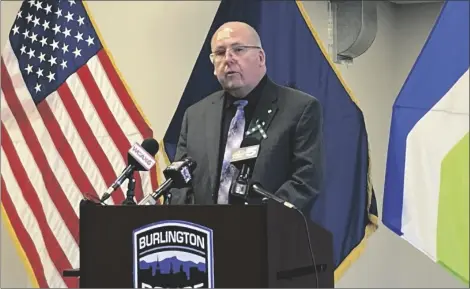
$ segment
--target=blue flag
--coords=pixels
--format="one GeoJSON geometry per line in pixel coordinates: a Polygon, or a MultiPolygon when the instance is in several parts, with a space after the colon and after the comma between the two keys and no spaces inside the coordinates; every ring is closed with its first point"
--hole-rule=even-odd
{"type": "Polygon", "coordinates": [[[213,74],[213,67],[209,58],[211,37],[219,26],[228,21],[242,21],[254,27],[260,35],[265,52],[269,78],[280,84],[292,86],[316,97],[322,104],[324,116],[325,157],[326,165],[324,188],[311,211],[310,219],[333,233],[334,245],[335,279],[338,279],[364,246],[363,240],[377,228],[377,206],[369,174],[369,163],[368,140],[362,113],[350,96],[319,43],[301,3],[296,1],[246,1],[222,0],[175,114],[164,137],[164,149],[171,161],[174,157],[183,115],[186,108],[213,92],[222,89],[213,74]]]}

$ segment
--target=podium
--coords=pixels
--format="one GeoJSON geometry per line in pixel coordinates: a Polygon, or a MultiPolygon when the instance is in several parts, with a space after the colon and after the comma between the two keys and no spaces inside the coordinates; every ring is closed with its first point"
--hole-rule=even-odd
{"type": "Polygon", "coordinates": [[[80,207],[80,272],[73,272],[69,276],[80,276],[80,288],[202,288],[243,287],[248,288],[285,287],[334,288],[334,274],[332,236],[327,230],[307,220],[316,267],[312,262],[304,219],[299,212],[268,200],[266,204],[241,206],[231,205],[109,206],[85,205],[80,207]]]}

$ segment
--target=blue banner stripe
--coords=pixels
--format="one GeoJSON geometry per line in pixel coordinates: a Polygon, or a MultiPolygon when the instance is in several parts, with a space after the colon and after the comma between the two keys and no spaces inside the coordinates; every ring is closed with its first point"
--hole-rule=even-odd
{"type": "Polygon", "coordinates": [[[402,89],[394,105],[389,145],[383,207],[383,223],[396,233],[401,235],[405,158],[407,136],[416,124],[450,89],[469,67],[469,1],[449,1],[444,4],[440,15],[422,51],[402,89]]]}

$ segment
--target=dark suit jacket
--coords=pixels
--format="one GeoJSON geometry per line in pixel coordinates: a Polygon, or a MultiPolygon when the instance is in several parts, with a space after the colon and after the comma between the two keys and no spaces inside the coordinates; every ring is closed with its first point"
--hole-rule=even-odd
{"type": "MultiPolygon", "coordinates": [[[[258,131],[256,132],[261,140],[260,149],[253,172],[252,181],[257,181],[267,190],[303,209],[310,205],[320,191],[323,175],[323,153],[322,110],[319,102],[316,98],[300,91],[287,87],[277,85],[269,79],[263,89],[248,130],[255,125],[256,121],[262,124],[267,135],[267,139],[262,139],[258,131]]],[[[216,187],[219,156],[219,147],[223,106],[223,91],[219,91],[210,95],[188,108],[184,115],[175,160],[179,160],[189,155],[198,164],[193,174],[192,189],[192,202],[196,204],[214,204],[216,200],[216,187]]],[[[173,199],[171,204],[182,204],[189,201],[186,197],[188,189],[172,189],[173,199]]]]}

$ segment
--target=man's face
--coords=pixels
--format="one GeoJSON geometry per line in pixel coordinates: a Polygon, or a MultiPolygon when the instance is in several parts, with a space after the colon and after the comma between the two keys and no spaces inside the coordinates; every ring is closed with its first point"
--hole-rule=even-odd
{"type": "Polygon", "coordinates": [[[250,90],[255,86],[259,80],[260,73],[264,60],[264,54],[260,48],[256,48],[253,38],[248,30],[234,26],[221,29],[215,35],[212,42],[212,59],[214,66],[214,73],[225,90],[230,91],[242,90],[246,88],[250,90]]]}

